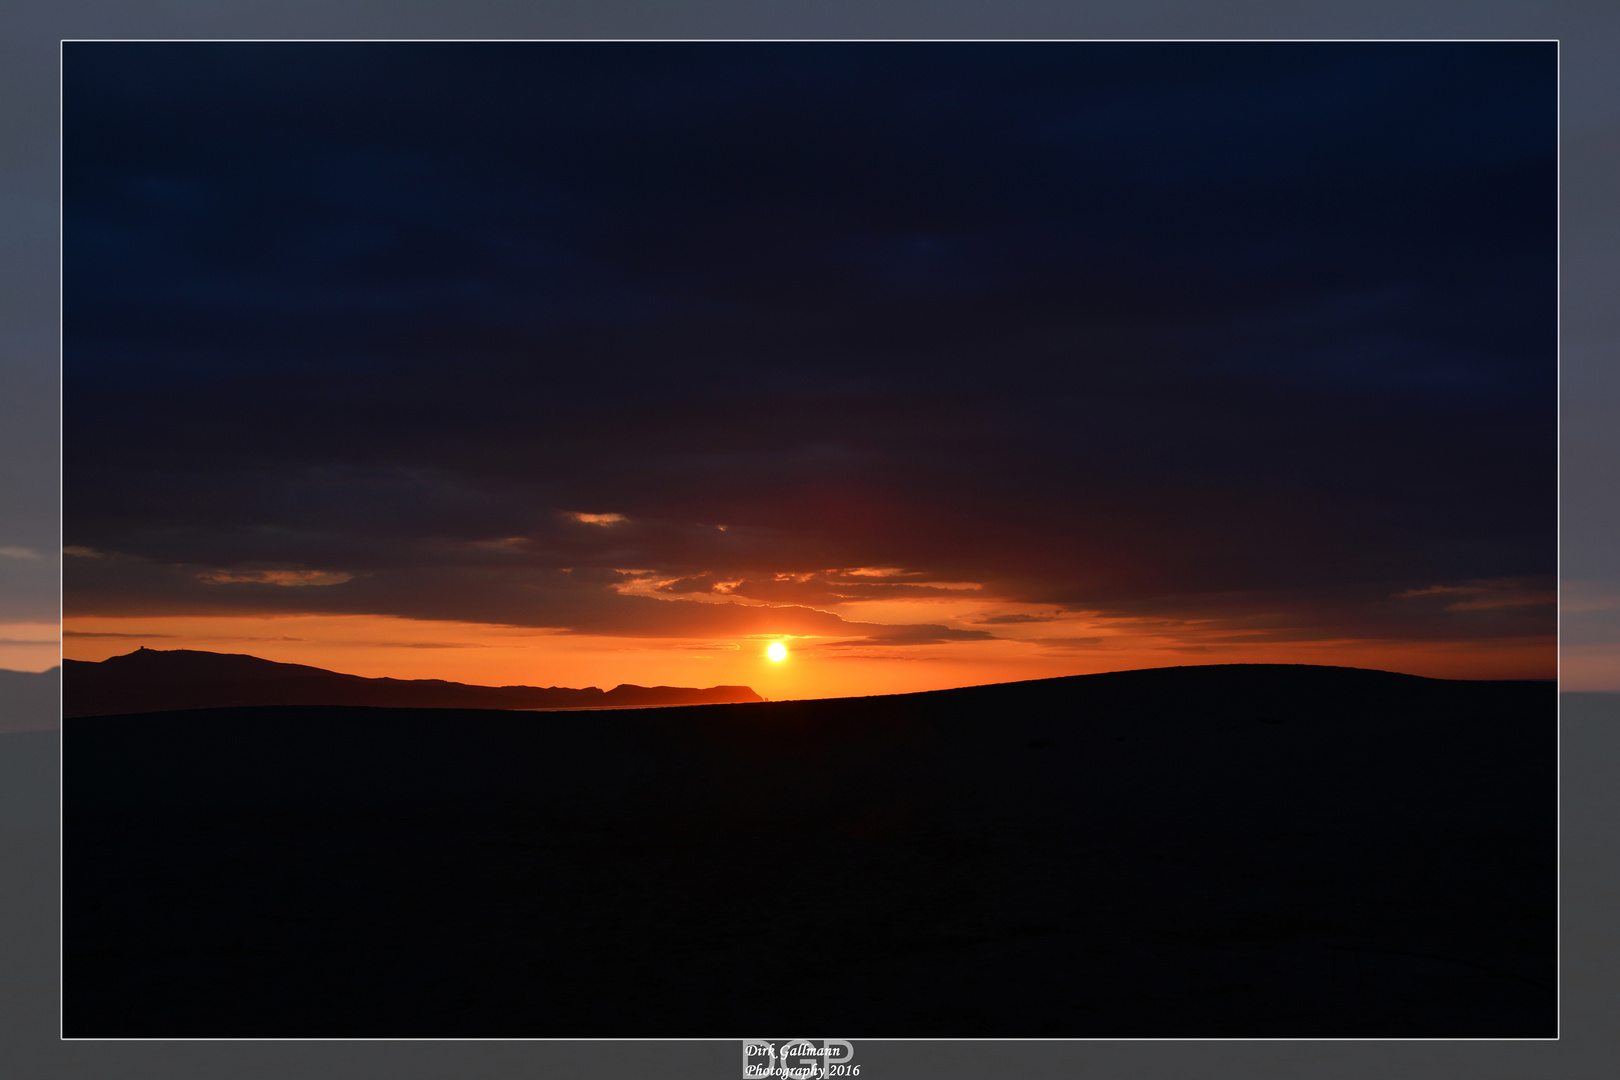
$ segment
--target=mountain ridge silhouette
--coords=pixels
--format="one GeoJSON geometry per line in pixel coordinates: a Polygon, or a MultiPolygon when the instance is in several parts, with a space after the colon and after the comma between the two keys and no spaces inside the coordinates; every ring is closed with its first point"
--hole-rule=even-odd
{"type": "Polygon", "coordinates": [[[600,708],[757,702],[765,700],[746,686],[680,687],[621,684],[612,689],[517,685],[487,686],[436,679],[367,678],[306,665],[277,662],[245,654],[227,654],[196,650],[156,650],[143,648],[98,662],[65,660],[63,667],[63,715],[67,718],[252,706],[350,706],[497,709],[600,708]]]}

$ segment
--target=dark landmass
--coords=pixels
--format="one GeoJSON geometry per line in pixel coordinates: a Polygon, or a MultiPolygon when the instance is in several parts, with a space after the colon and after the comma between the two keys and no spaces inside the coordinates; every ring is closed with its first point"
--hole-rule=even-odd
{"type": "Polygon", "coordinates": [[[637,707],[763,701],[749,687],[719,686],[709,688],[618,686],[613,689],[515,686],[490,687],[437,680],[402,680],[341,674],[310,666],[274,662],[247,655],[188,650],[140,650],[98,662],[66,660],[64,664],[64,716],[73,717],[252,706],[348,706],[524,710],[560,708],[637,707]]]}
{"type": "Polygon", "coordinates": [[[1552,682],[1453,682],[1338,667],[1231,665],[1128,672],[888,697],[583,713],[272,707],[68,720],[64,732],[64,1024],[67,1037],[747,1037],[797,1031],[840,1037],[1550,1037],[1556,1033],[1556,696],[1552,682]]]}
{"type": "Polygon", "coordinates": [[[57,727],[60,715],[61,687],[61,668],[57,667],[38,673],[0,669],[0,733],[50,730],[57,727]]]}

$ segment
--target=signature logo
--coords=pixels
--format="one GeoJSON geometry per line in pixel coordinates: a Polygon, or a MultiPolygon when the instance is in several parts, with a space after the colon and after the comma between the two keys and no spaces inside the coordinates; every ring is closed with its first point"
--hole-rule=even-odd
{"type": "Polygon", "coordinates": [[[751,1039],[743,1043],[743,1077],[752,1080],[759,1078],[781,1078],[785,1080],[801,1080],[860,1075],[860,1066],[852,1064],[853,1046],[848,1040],[822,1039],[819,1046],[811,1039],[791,1039],[778,1046],[771,1041],[751,1039]]]}

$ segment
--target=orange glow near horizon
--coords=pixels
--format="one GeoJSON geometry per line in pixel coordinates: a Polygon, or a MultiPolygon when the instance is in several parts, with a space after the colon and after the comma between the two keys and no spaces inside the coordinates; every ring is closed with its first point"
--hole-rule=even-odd
{"type": "Polygon", "coordinates": [[[483,624],[418,621],[392,617],[295,615],[266,617],[75,618],[68,620],[63,654],[78,660],[101,660],[143,647],[239,653],[363,676],[445,680],[486,685],[597,686],[607,689],[622,683],[686,686],[745,685],[771,700],[892,694],[1120,670],[1221,663],[1306,663],[1381,669],[1442,678],[1479,679],[1553,678],[1556,671],[1552,639],[1520,639],[1470,642],[1308,641],[1198,642],[1194,631],[1177,641],[1161,633],[1081,625],[1084,618],[1031,625],[994,625],[998,639],[923,645],[852,644],[848,639],[793,638],[793,664],[770,656],[781,635],[761,650],[758,641],[604,637],[483,624]]]}
{"type": "Polygon", "coordinates": [[[53,623],[27,622],[0,622],[0,669],[35,672],[45,671],[59,664],[61,656],[60,627],[53,623]]]}

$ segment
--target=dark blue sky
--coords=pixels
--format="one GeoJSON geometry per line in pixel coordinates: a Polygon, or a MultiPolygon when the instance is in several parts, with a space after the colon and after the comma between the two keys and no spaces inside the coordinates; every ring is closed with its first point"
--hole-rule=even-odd
{"type": "MultiPolygon", "coordinates": [[[[1137,617],[1210,619],[1286,637],[1469,639],[1551,634],[1556,532],[1556,52],[1553,44],[67,44],[64,65],[65,543],[102,554],[66,563],[69,615],[329,610],[645,633],[652,601],[612,591],[626,567],[743,597],[821,606],[932,581],[979,582],[986,597],[1137,617]],[[286,570],[351,578],[314,589],[246,579],[286,570]],[[896,567],[908,575],[878,584],[831,572],[896,567]],[[612,529],[580,525],[567,512],[624,515],[612,529]]],[[[711,632],[722,605],[664,605],[660,633],[711,632]]]]}

